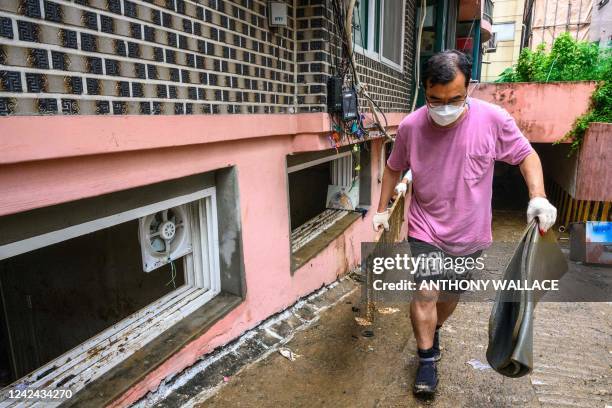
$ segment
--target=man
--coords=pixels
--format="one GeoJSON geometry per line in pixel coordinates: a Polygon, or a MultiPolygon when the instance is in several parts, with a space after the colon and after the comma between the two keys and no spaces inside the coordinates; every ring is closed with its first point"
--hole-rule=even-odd
{"type": "MultiPolygon", "coordinates": [[[[477,258],[492,241],[491,224],[491,204],[494,161],[500,161],[519,166],[528,188],[530,200],[527,211],[528,222],[537,216],[540,230],[545,231],[555,223],[556,210],[546,198],[540,159],[509,114],[495,105],[468,97],[468,86],[471,73],[471,61],[462,53],[454,50],[439,53],[431,57],[426,64],[423,76],[426,104],[403,119],[399,126],[393,150],[387,162],[382,182],[380,199],[377,212],[373,218],[374,229],[388,228],[389,213],[387,205],[402,171],[411,169],[413,193],[408,216],[408,234],[412,256],[440,251],[443,257],[477,258]]],[[[432,396],[438,384],[436,363],[440,358],[438,330],[453,312],[459,299],[459,293],[440,293],[434,290],[420,290],[411,302],[410,314],[418,349],[419,362],[413,392],[418,396],[432,396]]],[[[444,274],[436,275],[418,271],[415,280],[452,279],[444,274]]],[[[470,276],[456,276],[451,278],[464,279],[470,276]]]]}

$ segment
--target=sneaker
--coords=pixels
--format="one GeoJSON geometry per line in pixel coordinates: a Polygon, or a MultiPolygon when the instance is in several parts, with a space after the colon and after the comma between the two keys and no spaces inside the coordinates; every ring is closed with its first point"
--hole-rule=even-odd
{"type": "Polygon", "coordinates": [[[419,364],[413,389],[414,395],[421,398],[431,398],[435,394],[438,382],[436,363],[433,360],[433,358],[425,359],[421,358],[419,364]],[[422,361],[427,360],[429,361],[422,361]]]}

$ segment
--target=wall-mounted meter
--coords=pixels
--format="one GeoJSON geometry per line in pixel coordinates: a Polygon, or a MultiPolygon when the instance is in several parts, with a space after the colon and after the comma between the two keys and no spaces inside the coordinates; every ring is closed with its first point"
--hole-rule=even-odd
{"type": "Polygon", "coordinates": [[[288,22],[288,8],[286,3],[278,1],[269,1],[268,5],[269,27],[286,27],[288,22]]]}

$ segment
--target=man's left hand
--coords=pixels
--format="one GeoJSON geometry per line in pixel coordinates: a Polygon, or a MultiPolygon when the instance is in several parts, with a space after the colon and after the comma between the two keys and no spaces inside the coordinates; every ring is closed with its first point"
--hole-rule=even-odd
{"type": "Polygon", "coordinates": [[[407,190],[407,186],[406,183],[402,182],[399,182],[395,187],[395,192],[398,194],[406,194],[407,190]]]}
{"type": "Polygon", "coordinates": [[[557,210],[545,197],[534,197],[529,202],[527,212],[527,220],[529,224],[536,216],[539,222],[539,227],[542,232],[545,232],[555,224],[557,214],[557,210]]]}

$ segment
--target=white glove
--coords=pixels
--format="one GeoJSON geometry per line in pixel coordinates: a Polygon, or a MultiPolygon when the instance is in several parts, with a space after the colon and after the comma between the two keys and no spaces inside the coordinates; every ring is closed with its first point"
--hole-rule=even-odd
{"type": "Polygon", "coordinates": [[[373,217],[373,227],[375,232],[379,231],[381,225],[382,226],[383,226],[385,230],[389,231],[389,216],[390,218],[389,210],[385,210],[384,212],[376,212],[376,213],[373,217]]]}
{"type": "Polygon", "coordinates": [[[405,183],[401,182],[395,186],[395,191],[398,195],[403,194],[405,194],[407,191],[407,186],[405,183]]]}
{"type": "Polygon", "coordinates": [[[535,197],[529,201],[527,212],[527,222],[529,223],[536,217],[538,218],[540,231],[541,229],[544,233],[555,224],[557,214],[557,210],[545,197],[535,197]]]}

